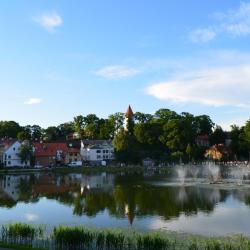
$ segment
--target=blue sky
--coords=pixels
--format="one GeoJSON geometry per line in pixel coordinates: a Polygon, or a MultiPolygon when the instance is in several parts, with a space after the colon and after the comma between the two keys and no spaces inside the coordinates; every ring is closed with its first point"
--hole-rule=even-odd
{"type": "Polygon", "coordinates": [[[175,0],[171,1],[157,0],[118,1],[114,0],[69,1],[65,0],[30,0],[14,1],[2,0],[0,4],[0,81],[1,99],[0,120],[15,120],[23,124],[39,124],[44,127],[72,120],[75,115],[93,113],[101,117],[106,117],[113,112],[125,111],[129,103],[137,111],[153,113],[160,108],[168,108],[180,112],[184,111],[199,114],[209,114],[216,123],[228,128],[231,123],[242,124],[250,118],[250,1],[222,0],[188,0],[175,0]]]}

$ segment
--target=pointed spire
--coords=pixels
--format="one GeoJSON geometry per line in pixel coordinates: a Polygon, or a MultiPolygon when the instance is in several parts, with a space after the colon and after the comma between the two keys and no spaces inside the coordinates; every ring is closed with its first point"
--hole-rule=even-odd
{"type": "Polygon", "coordinates": [[[129,213],[127,214],[128,220],[130,225],[132,226],[134,219],[135,216],[134,213],[129,213]]]}
{"type": "Polygon", "coordinates": [[[125,117],[127,118],[131,118],[135,115],[134,114],[130,105],[129,104],[126,114],[125,112],[125,117]]]}

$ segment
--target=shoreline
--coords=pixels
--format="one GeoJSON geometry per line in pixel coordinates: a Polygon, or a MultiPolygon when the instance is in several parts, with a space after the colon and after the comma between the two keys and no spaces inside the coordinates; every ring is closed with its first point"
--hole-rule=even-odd
{"type": "Polygon", "coordinates": [[[52,250],[57,249],[63,249],[106,250],[112,250],[116,249],[123,250],[164,250],[168,249],[183,250],[209,250],[234,250],[238,249],[245,250],[249,250],[250,240],[250,236],[246,236],[233,234],[224,236],[206,236],[181,232],[156,230],[149,230],[145,231],[132,229],[110,228],[90,228],[82,226],[56,226],[50,233],[46,235],[45,228],[41,226],[37,226],[30,224],[16,223],[14,224],[2,225],[0,232],[0,247],[8,246],[9,248],[20,249],[48,249],[52,250]]]}
{"type": "Polygon", "coordinates": [[[87,166],[81,167],[73,167],[75,168],[64,166],[66,167],[48,168],[43,168],[39,169],[35,168],[16,168],[12,169],[8,168],[0,169],[0,174],[12,174],[33,173],[41,173],[39,172],[45,173],[43,172],[63,173],[67,174],[68,173],[104,173],[102,172],[111,173],[138,172],[142,172],[146,169],[144,167],[140,166],[117,167],[110,166],[100,167],[91,167],[87,166]]]}
{"type": "Polygon", "coordinates": [[[222,162],[203,162],[199,163],[191,164],[193,163],[181,164],[177,164],[173,165],[171,164],[163,166],[145,167],[141,165],[117,166],[91,166],[71,167],[65,166],[48,168],[50,167],[38,168],[22,168],[18,167],[14,168],[8,168],[4,167],[0,168],[0,174],[7,174],[11,173],[15,174],[30,173],[49,172],[60,173],[100,173],[104,172],[109,173],[113,173],[136,172],[140,172],[153,171],[156,173],[162,172],[160,173],[168,172],[178,167],[192,166],[201,167],[211,164],[217,165],[219,167],[237,168],[241,167],[250,168],[250,165],[243,162],[226,163],[222,162]]]}

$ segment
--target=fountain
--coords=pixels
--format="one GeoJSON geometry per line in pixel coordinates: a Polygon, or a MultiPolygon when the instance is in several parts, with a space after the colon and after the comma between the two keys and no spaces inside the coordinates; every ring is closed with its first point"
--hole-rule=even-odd
{"type": "Polygon", "coordinates": [[[198,166],[196,165],[176,165],[175,170],[177,176],[176,180],[178,184],[183,186],[186,185],[199,185],[203,184],[216,185],[225,185],[238,186],[243,185],[250,184],[250,180],[248,180],[250,173],[250,169],[246,166],[230,166],[226,167],[226,166],[222,167],[210,162],[206,164],[198,166]]]}
{"type": "Polygon", "coordinates": [[[176,170],[178,177],[179,180],[182,185],[184,185],[186,176],[186,170],[185,166],[178,166],[176,170]]]}

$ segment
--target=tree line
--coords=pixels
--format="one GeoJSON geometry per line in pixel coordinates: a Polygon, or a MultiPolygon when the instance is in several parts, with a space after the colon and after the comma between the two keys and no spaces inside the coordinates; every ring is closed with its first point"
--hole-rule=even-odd
{"type": "Polygon", "coordinates": [[[117,161],[128,163],[138,163],[145,158],[150,158],[158,162],[175,161],[182,159],[183,161],[200,160],[204,158],[206,147],[197,145],[196,140],[198,135],[207,135],[209,138],[210,145],[219,144],[224,144],[226,139],[230,140],[228,160],[248,160],[250,153],[250,121],[247,121],[245,125],[241,127],[232,124],[230,131],[225,131],[219,126],[214,123],[209,116],[205,115],[195,116],[192,114],[185,112],[179,114],[174,111],[167,109],[160,109],[153,114],[149,114],[138,112],[135,113],[133,119],[129,120],[127,129],[124,129],[124,114],[120,112],[111,115],[105,119],[93,114],[75,116],[72,121],[61,124],[57,126],[51,126],[46,128],[42,128],[38,125],[34,125],[20,126],[16,121],[0,121],[0,138],[16,138],[20,140],[28,140],[37,141],[41,140],[54,141],[60,141],[64,140],[71,134],[76,132],[79,139],[90,139],[94,140],[99,139],[112,140],[115,148],[117,161]]]}

